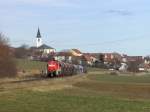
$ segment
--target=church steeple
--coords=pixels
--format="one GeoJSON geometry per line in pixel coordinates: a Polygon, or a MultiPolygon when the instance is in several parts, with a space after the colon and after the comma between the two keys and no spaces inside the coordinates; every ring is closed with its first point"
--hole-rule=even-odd
{"type": "Polygon", "coordinates": [[[36,44],[37,48],[41,46],[42,44],[42,40],[41,35],[39,27],[38,30],[36,38],[36,44]]]}
{"type": "Polygon", "coordinates": [[[38,27],[37,38],[41,38],[41,36],[40,29],[38,27]]]}

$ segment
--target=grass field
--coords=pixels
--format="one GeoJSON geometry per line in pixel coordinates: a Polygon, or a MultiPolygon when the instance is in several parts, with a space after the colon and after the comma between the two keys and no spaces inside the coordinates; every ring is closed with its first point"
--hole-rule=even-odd
{"type": "Polygon", "coordinates": [[[23,59],[16,59],[17,64],[17,68],[20,70],[27,70],[25,71],[33,70],[37,70],[35,69],[41,70],[45,69],[46,66],[46,62],[42,62],[34,61],[23,59]]]}
{"type": "Polygon", "coordinates": [[[15,58],[17,67],[18,73],[17,77],[18,76],[22,78],[25,77],[32,77],[40,75],[42,72],[43,71],[45,71],[47,66],[47,63],[45,62],[34,61],[23,59],[16,59],[15,58]]]}
{"type": "Polygon", "coordinates": [[[62,91],[46,92],[42,92],[24,91],[20,91],[7,94],[3,95],[3,98],[1,95],[0,107],[0,111],[3,112],[50,112],[97,112],[146,112],[150,111],[149,106],[150,108],[150,101],[139,101],[126,99],[122,99],[116,98],[109,96],[97,95],[93,93],[88,93],[88,95],[85,94],[87,94],[86,91],[82,91],[82,95],[78,94],[73,94],[73,90],[69,90],[67,91],[62,91]],[[68,93],[71,92],[72,92],[72,93],[68,93]],[[84,96],[83,94],[84,92],[84,96]]]}
{"type": "MultiPolygon", "coordinates": [[[[150,78],[149,74],[140,76],[124,76],[110,75],[107,71],[98,69],[94,69],[90,68],[89,74],[84,74],[67,77],[64,78],[50,79],[40,81],[26,82],[18,83],[10,84],[12,83],[0,84],[0,112],[150,112],[150,78]]],[[[30,63],[35,63],[37,64],[26,65],[22,65],[22,61],[20,66],[21,68],[30,69],[29,65],[30,66],[35,69],[39,66],[45,66],[40,63],[36,62],[27,62],[30,63]]]]}

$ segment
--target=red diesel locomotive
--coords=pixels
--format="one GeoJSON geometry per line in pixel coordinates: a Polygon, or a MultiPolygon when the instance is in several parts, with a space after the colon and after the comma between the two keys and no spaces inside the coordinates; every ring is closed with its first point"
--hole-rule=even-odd
{"type": "Polygon", "coordinates": [[[84,67],[80,65],[76,65],[67,63],[61,62],[55,60],[52,60],[48,61],[46,73],[47,77],[52,77],[67,76],[76,74],[83,73],[85,72],[85,68],[84,67]]]}

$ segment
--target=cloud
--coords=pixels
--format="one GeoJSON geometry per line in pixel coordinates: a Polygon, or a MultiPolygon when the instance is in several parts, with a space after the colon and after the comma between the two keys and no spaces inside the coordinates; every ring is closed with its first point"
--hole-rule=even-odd
{"type": "Polygon", "coordinates": [[[127,10],[123,10],[119,9],[121,10],[109,10],[105,13],[118,15],[124,16],[128,16],[133,15],[133,13],[127,10]]]}

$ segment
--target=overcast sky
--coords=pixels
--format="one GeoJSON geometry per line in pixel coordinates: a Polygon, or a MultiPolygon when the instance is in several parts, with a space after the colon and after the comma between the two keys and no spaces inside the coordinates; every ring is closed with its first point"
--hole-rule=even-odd
{"type": "Polygon", "coordinates": [[[10,40],[10,44],[13,46],[19,46],[23,44],[26,44],[31,46],[35,46],[35,39],[38,27],[40,28],[42,36],[44,43],[59,50],[73,48],[78,48],[84,52],[114,52],[125,53],[131,55],[149,55],[150,53],[150,0],[0,0],[0,32],[3,32],[10,40]]]}

